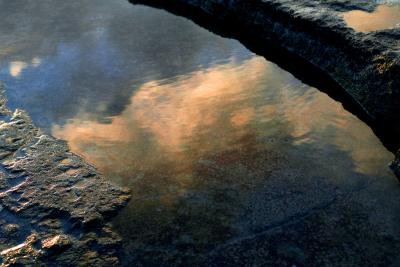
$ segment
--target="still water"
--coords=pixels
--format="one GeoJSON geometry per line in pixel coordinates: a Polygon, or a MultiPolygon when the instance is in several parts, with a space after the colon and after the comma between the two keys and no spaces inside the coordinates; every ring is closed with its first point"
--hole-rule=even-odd
{"type": "Polygon", "coordinates": [[[395,1],[391,4],[382,4],[377,6],[376,10],[372,12],[368,12],[359,10],[354,10],[343,13],[343,17],[346,23],[352,28],[358,31],[366,33],[381,30],[389,29],[400,28],[400,2],[395,1]]]}
{"type": "Polygon", "coordinates": [[[123,260],[127,265],[138,262],[148,265],[164,263],[186,263],[200,259],[225,244],[265,230],[272,224],[327,203],[338,191],[346,192],[376,179],[395,181],[386,165],[393,157],[366,125],[325,94],[303,83],[276,65],[249,51],[238,42],[217,36],[187,20],[152,8],[131,5],[122,0],[86,0],[68,1],[46,0],[0,0],[0,80],[6,84],[10,107],[26,109],[44,131],[67,141],[72,150],[96,166],[109,180],[132,189],[132,201],[113,222],[114,227],[124,238],[123,260]]]}

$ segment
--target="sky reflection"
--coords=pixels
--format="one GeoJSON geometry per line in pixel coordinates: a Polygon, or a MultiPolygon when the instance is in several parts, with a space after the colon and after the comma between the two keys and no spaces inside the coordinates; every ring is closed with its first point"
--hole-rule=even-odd
{"type": "Polygon", "coordinates": [[[51,0],[18,0],[12,1],[0,0],[0,80],[6,84],[10,107],[15,108],[19,107],[28,110],[37,124],[48,132],[53,122],[61,124],[75,115],[78,107],[89,113],[97,114],[100,121],[102,117],[117,115],[123,111],[128,102],[133,90],[146,82],[184,75],[186,73],[217,64],[223,64],[233,58],[239,62],[252,56],[238,42],[212,36],[205,30],[182,18],[176,17],[161,11],[145,7],[134,7],[125,0],[110,1],[106,0],[82,0],[70,2],[62,2],[51,0]]]}
{"type": "Polygon", "coordinates": [[[45,131],[67,141],[73,151],[95,165],[107,178],[132,190],[132,201],[114,221],[114,226],[125,238],[124,250],[127,266],[140,262],[145,266],[158,265],[163,262],[193,259],[233,238],[238,238],[262,230],[266,225],[297,214],[300,208],[311,209],[332,199],[339,190],[343,194],[376,177],[393,178],[387,171],[387,164],[393,156],[385,149],[367,126],[326,95],[298,80],[272,63],[250,52],[236,41],[219,37],[186,20],[158,10],[129,4],[125,1],[93,0],[66,1],[46,0],[0,0],[0,80],[5,82],[11,107],[26,109],[38,125],[45,131]]]}
{"type": "MultiPolygon", "coordinates": [[[[351,154],[359,172],[372,174],[376,166],[377,156],[384,154],[380,162],[387,160],[387,156],[379,141],[368,127],[342,108],[340,104],[314,89],[302,84],[289,74],[282,71],[273,64],[260,57],[255,57],[239,64],[233,62],[202,70],[168,80],[153,81],[144,84],[134,92],[126,108],[120,115],[107,118],[107,122],[94,120],[93,115],[82,110],[63,125],[53,125],[52,132],[55,136],[68,141],[73,150],[83,155],[102,170],[110,177],[128,177],[133,169],[123,170],[128,166],[154,166],[153,160],[160,160],[160,157],[172,158],[188,151],[201,149],[201,153],[216,152],[234,143],[245,133],[255,131],[264,137],[269,136],[280,140],[280,134],[289,135],[294,144],[312,143],[316,146],[323,146],[328,142],[351,154]]],[[[98,109],[103,109],[100,103],[98,109]]],[[[184,160],[192,161],[198,158],[184,160]]]]}
{"type": "Polygon", "coordinates": [[[393,157],[381,144],[368,127],[326,95],[305,85],[263,58],[256,56],[249,60],[211,67],[167,80],[156,80],[144,84],[134,92],[125,110],[119,115],[108,118],[107,122],[94,121],[88,113],[80,112],[64,125],[53,125],[52,134],[68,141],[73,151],[82,155],[96,166],[108,177],[118,183],[131,188],[133,197],[128,207],[116,218],[114,225],[129,242],[125,245],[125,258],[145,264],[155,264],[165,261],[165,257],[175,260],[191,261],[198,258],[212,246],[223,243],[229,239],[256,231],[265,224],[297,212],[296,206],[300,203],[308,208],[322,204],[338,190],[345,190],[366,182],[364,175],[377,176],[388,176],[386,164],[393,157]],[[286,201],[276,203],[274,194],[288,194],[286,201]],[[170,251],[171,242],[181,248],[170,251]],[[289,194],[293,189],[299,194],[289,194]]]}
{"type": "Polygon", "coordinates": [[[370,32],[375,31],[400,27],[400,4],[394,4],[392,5],[379,5],[374,12],[370,13],[365,11],[355,10],[343,13],[343,17],[348,25],[358,31],[366,33],[370,32]]]}

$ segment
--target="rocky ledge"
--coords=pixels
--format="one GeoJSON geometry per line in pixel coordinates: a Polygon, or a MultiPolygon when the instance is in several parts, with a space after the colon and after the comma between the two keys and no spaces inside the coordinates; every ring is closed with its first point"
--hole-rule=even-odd
{"type": "MultiPolygon", "coordinates": [[[[295,74],[308,69],[308,76],[316,76],[325,75],[337,85],[333,91],[329,93],[339,97],[342,102],[350,100],[350,109],[370,125],[390,150],[394,152],[400,148],[400,71],[400,28],[377,31],[369,33],[358,32],[348,26],[342,18],[342,12],[356,9],[371,12],[376,8],[378,1],[366,0],[333,0],[327,1],[311,0],[148,0],[129,0],[135,4],[143,4],[163,8],[176,14],[186,16],[203,26],[226,36],[236,38],[258,54],[260,46],[269,47],[260,51],[283,49],[276,55],[275,51],[265,55],[295,74]],[[253,45],[248,45],[250,40],[253,45]],[[257,43],[257,49],[253,44],[257,43]]],[[[400,168],[398,159],[392,165],[395,170],[400,168]]],[[[323,81],[318,88],[324,90],[325,85],[323,81]]]]}
{"type": "Polygon", "coordinates": [[[42,266],[111,266],[118,265],[118,250],[121,240],[117,234],[113,232],[106,221],[130,200],[128,191],[114,186],[105,180],[92,166],[85,163],[82,158],[70,152],[66,143],[41,133],[39,129],[35,127],[27,113],[21,110],[10,111],[6,106],[6,102],[3,92],[0,96],[0,231],[0,266],[23,266],[27,265],[42,266]]]}

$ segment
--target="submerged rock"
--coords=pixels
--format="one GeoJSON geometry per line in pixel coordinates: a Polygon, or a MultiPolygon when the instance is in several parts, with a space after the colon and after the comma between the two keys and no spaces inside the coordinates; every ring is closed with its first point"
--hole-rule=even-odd
{"type": "Polygon", "coordinates": [[[50,262],[54,265],[92,265],[93,261],[98,266],[111,266],[118,263],[117,250],[120,243],[120,239],[117,234],[105,226],[110,217],[126,204],[129,199],[128,191],[112,185],[99,174],[94,167],[88,164],[80,157],[70,152],[65,142],[43,134],[32,122],[27,113],[21,110],[11,111],[7,109],[4,96],[0,94],[0,111],[3,119],[0,123],[0,182],[0,227],[5,235],[0,237],[0,263],[4,266],[9,266],[17,264],[28,265],[45,265],[50,262]],[[92,253],[96,253],[96,259],[86,256],[92,253]]]}

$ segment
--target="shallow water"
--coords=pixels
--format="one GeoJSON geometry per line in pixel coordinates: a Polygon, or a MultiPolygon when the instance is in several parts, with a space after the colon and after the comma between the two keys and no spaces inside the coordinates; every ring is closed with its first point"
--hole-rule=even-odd
{"type": "Polygon", "coordinates": [[[273,63],[250,52],[236,41],[219,37],[182,18],[151,8],[130,5],[124,1],[92,0],[66,1],[0,0],[0,80],[5,83],[11,108],[19,107],[28,111],[43,130],[67,141],[73,151],[81,155],[98,168],[112,181],[132,189],[132,201],[113,222],[115,228],[124,238],[123,260],[125,264],[140,262],[146,265],[165,263],[189,263],[203,258],[225,244],[256,234],[288,218],[325,205],[338,195],[355,190],[374,180],[396,180],[386,166],[393,157],[366,125],[325,94],[303,83],[273,63]]]}
{"type": "Polygon", "coordinates": [[[400,3],[396,3],[398,4],[386,5],[383,4],[378,6],[374,12],[369,12],[358,10],[353,10],[342,14],[344,19],[348,26],[358,31],[366,33],[380,30],[396,28],[400,28],[400,3]]]}

